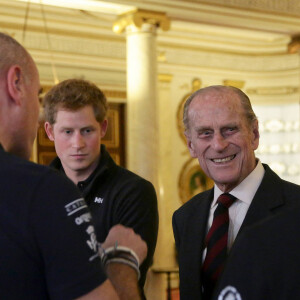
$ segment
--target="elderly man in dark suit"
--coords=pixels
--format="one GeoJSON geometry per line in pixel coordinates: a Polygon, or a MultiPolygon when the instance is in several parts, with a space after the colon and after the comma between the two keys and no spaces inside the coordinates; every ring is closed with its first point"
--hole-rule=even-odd
{"type": "Polygon", "coordinates": [[[259,144],[259,137],[258,122],[248,97],[239,89],[226,86],[211,86],[199,90],[192,94],[186,102],[184,109],[184,117],[185,133],[189,150],[192,156],[197,158],[202,169],[215,183],[214,188],[199,194],[194,197],[174,213],[173,220],[173,228],[176,245],[178,252],[180,283],[180,294],[181,300],[204,299],[211,299],[217,282],[222,272],[228,251],[235,247],[233,244],[239,233],[249,226],[270,216],[283,211],[298,202],[300,194],[300,186],[283,181],[266,165],[261,163],[255,156],[254,152],[259,144]]]}

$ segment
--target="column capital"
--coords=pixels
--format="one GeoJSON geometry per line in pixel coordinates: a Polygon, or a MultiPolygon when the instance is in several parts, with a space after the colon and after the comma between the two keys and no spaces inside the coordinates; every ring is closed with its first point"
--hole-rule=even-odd
{"type": "Polygon", "coordinates": [[[166,31],[169,30],[170,26],[170,19],[165,15],[167,14],[154,11],[144,10],[138,9],[134,11],[133,11],[120,15],[116,21],[114,23],[113,27],[113,31],[116,33],[121,33],[125,30],[127,26],[132,25],[136,26],[137,28],[141,28],[143,24],[147,24],[154,25],[158,28],[159,26],[162,30],[166,31]]]}

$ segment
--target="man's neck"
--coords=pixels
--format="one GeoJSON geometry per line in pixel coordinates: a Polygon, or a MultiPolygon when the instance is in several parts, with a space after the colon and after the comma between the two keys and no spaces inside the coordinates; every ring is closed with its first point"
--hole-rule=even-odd
{"type": "Polygon", "coordinates": [[[86,180],[91,174],[93,172],[84,172],[80,171],[76,172],[72,171],[69,171],[65,169],[65,173],[68,178],[76,185],[78,184],[78,182],[86,180]]]}

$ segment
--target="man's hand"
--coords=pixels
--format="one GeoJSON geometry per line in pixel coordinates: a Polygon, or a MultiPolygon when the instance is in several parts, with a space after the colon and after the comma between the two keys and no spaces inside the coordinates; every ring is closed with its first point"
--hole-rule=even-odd
{"type": "Polygon", "coordinates": [[[140,236],[133,231],[133,229],[125,227],[126,226],[120,225],[115,225],[115,226],[111,228],[107,237],[105,241],[102,245],[102,248],[107,249],[105,248],[113,247],[116,245],[116,241],[118,246],[122,246],[127,247],[134,251],[138,257],[139,259],[139,263],[141,264],[146,257],[147,253],[147,247],[146,243],[142,240],[140,236]]]}

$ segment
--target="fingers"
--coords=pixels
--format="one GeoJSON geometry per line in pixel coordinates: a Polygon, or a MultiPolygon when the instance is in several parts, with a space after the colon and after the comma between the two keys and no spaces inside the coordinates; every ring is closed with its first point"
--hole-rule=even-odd
{"type": "Polygon", "coordinates": [[[139,235],[135,233],[133,229],[125,227],[125,226],[118,224],[111,228],[107,237],[105,241],[102,245],[103,249],[115,246],[117,241],[117,245],[127,247],[134,251],[138,257],[141,265],[142,262],[145,258],[147,254],[147,246],[146,244],[139,235]]]}

